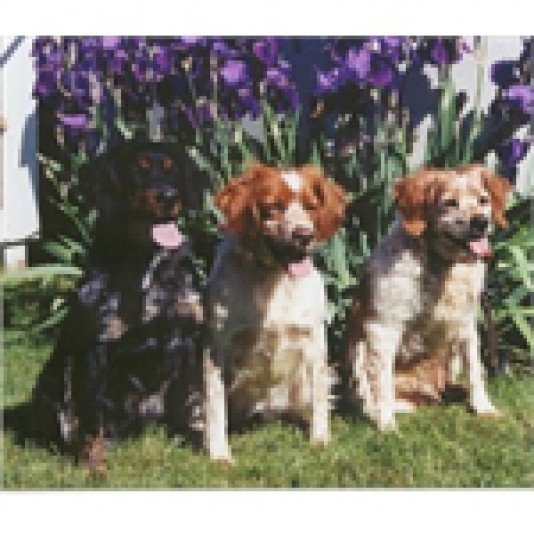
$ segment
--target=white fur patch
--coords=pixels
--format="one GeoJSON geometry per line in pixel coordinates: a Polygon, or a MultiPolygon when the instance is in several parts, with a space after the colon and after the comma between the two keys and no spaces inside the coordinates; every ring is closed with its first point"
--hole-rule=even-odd
{"type": "Polygon", "coordinates": [[[302,177],[295,171],[287,171],[282,173],[282,178],[286,184],[293,192],[298,193],[302,188],[302,177]]]}
{"type": "Polygon", "coordinates": [[[453,184],[457,187],[461,189],[466,189],[469,185],[470,181],[470,177],[465,175],[456,175],[453,180],[453,184]]]}

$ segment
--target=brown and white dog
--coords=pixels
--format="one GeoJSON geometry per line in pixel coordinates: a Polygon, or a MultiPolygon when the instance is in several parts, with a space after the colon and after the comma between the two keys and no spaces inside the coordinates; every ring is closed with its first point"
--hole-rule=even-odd
{"type": "Polygon", "coordinates": [[[478,414],[496,415],[498,411],[489,399],[484,383],[476,320],[485,274],[484,258],[491,254],[488,236],[494,224],[505,227],[504,206],[510,184],[480,165],[467,165],[449,170],[424,169],[395,183],[394,196],[400,218],[381,241],[371,255],[358,295],[354,301],[349,326],[348,362],[353,381],[353,389],[363,401],[364,410],[381,430],[395,428],[395,412],[411,411],[421,403],[438,402],[446,383],[455,383],[462,361],[465,365],[470,407],[478,414]]]}
{"type": "Polygon", "coordinates": [[[228,422],[241,422],[255,414],[269,416],[288,413],[297,416],[309,424],[311,441],[323,444],[329,440],[329,387],[331,378],[327,362],[325,323],[327,316],[325,287],[321,276],[314,266],[311,257],[314,246],[334,234],[342,222],[345,200],[343,190],[310,165],[284,171],[254,163],[242,176],[234,179],[216,196],[215,203],[225,216],[228,235],[218,249],[208,286],[207,303],[208,324],[211,334],[211,352],[205,359],[206,427],[205,436],[206,446],[211,458],[231,462],[228,438],[228,422]]]}

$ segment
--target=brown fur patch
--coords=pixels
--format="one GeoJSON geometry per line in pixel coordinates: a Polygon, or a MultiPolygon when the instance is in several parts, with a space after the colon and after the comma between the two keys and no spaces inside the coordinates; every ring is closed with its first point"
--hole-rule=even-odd
{"type": "Polygon", "coordinates": [[[128,329],[128,325],[124,321],[122,318],[117,315],[110,315],[105,318],[105,331],[104,335],[107,340],[116,340],[121,338],[128,329]]]}
{"type": "Polygon", "coordinates": [[[255,163],[240,176],[235,178],[216,195],[215,203],[225,216],[225,227],[236,235],[253,237],[266,231],[262,219],[264,211],[274,208],[280,212],[273,215],[273,219],[280,217],[291,201],[299,201],[307,212],[314,225],[318,240],[328,239],[339,227],[343,218],[346,201],[345,195],[341,187],[325,178],[319,170],[307,165],[294,170],[304,178],[303,189],[297,192],[291,190],[283,179],[279,169],[255,163]]]}
{"type": "Polygon", "coordinates": [[[395,392],[396,398],[404,399],[409,401],[417,406],[422,404],[439,403],[441,399],[441,395],[446,386],[447,368],[446,361],[442,354],[438,351],[431,356],[417,361],[404,364],[397,362],[395,369],[395,392]]]}
{"type": "Polygon", "coordinates": [[[161,205],[156,192],[150,189],[148,190],[141,190],[130,196],[129,201],[129,205],[132,209],[148,213],[154,216],[159,217],[166,215],[169,219],[175,217],[179,214],[181,207],[181,203],[177,200],[170,210],[166,207],[161,205]]]}
{"type": "Polygon", "coordinates": [[[102,436],[96,436],[88,439],[82,448],[80,462],[85,473],[89,476],[106,477],[108,470],[106,458],[106,453],[105,442],[102,436]]]}
{"type": "Polygon", "coordinates": [[[310,214],[316,228],[318,239],[326,240],[336,232],[343,220],[346,203],[346,197],[342,188],[337,184],[329,180],[316,168],[310,165],[306,165],[297,170],[305,178],[304,188],[300,199],[306,209],[311,207],[310,214]]]}
{"type": "Polygon", "coordinates": [[[409,176],[397,181],[394,186],[394,200],[402,218],[403,225],[408,233],[415,236],[421,235],[427,227],[428,210],[433,208],[438,198],[446,194],[457,200],[463,195],[470,193],[474,196],[484,189],[489,193],[492,207],[492,216],[496,224],[502,227],[506,226],[507,222],[504,216],[506,198],[512,187],[508,181],[481,165],[464,165],[450,170],[426,169],[421,169],[409,176]],[[467,190],[461,191],[453,187],[454,177],[464,175],[473,183],[467,185],[467,190]]]}

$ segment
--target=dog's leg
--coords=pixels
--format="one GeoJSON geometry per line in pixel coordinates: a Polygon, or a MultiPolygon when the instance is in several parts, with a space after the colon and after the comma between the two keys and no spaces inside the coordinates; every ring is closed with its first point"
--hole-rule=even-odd
{"type": "Polygon", "coordinates": [[[450,347],[449,357],[447,361],[446,370],[447,375],[446,380],[448,384],[455,385],[462,369],[461,347],[457,341],[452,341],[450,347]]]}
{"type": "Polygon", "coordinates": [[[312,395],[312,411],[310,425],[310,440],[312,444],[325,445],[329,442],[330,438],[329,419],[330,419],[329,408],[329,397],[331,378],[327,362],[327,351],[324,330],[320,332],[320,338],[318,339],[314,348],[316,355],[311,365],[312,395]]]}
{"type": "Polygon", "coordinates": [[[359,355],[363,360],[358,364],[362,367],[360,373],[365,377],[364,382],[367,389],[364,393],[364,409],[375,422],[381,431],[393,430],[396,428],[395,411],[394,362],[401,338],[402,327],[395,325],[386,325],[376,322],[368,322],[365,326],[365,339],[359,355]]]}
{"type": "Polygon", "coordinates": [[[82,403],[80,407],[82,413],[80,438],[82,439],[81,448],[81,462],[84,469],[89,475],[103,476],[107,475],[107,465],[105,452],[105,437],[104,432],[105,424],[104,417],[107,388],[108,349],[105,343],[100,343],[86,355],[85,367],[86,375],[84,379],[84,393],[82,403]]]}
{"type": "Polygon", "coordinates": [[[417,405],[409,400],[401,397],[396,397],[395,402],[395,407],[394,409],[395,413],[412,413],[416,411],[417,405]]]}
{"type": "Polygon", "coordinates": [[[222,375],[222,366],[214,362],[212,356],[210,349],[205,349],[204,356],[204,379],[205,401],[205,428],[204,432],[206,449],[211,459],[232,465],[233,461],[230,450],[228,438],[228,420],[224,379],[222,375]]]}
{"type": "Polygon", "coordinates": [[[484,374],[480,354],[480,345],[478,333],[475,325],[473,321],[462,344],[466,361],[466,369],[468,376],[468,381],[469,399],[470,405],[476,414],[483,415],[498,416],[499,412],[489,398],[484,381],[484,374]]]}
{"type": "Polygon", "coordinates": [[[348,383],[348,387],[347,396],[351,402],[356,402],[359,398],[363,400],[365,407],[370,403],[370,389],[366,370],[367,360],[366,353],[367,344],[363,341],[359,340],[348,347],[348,365],[350,376],[348,383]]]}

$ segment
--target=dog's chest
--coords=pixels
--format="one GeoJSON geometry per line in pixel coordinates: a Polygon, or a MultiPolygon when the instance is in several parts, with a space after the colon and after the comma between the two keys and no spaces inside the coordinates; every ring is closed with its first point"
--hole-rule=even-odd
{"type": "Polygon", "coordinates": [[[212,332],[217,345],[224,355],[226,379],[230,393],[237,392],[231,405],[238,411],[252,411],[285,410],[288,406],[302,403],[292,398],[295,394],[295,388],[299,389],[298,397],[302,398],[305,393],[296,385],[304,383],[311,360],[317,356],[317,348],[324,336],[324,324],[326,313],[324,286],[319,274],[315,270],[309,277],[295,278],[283,272],[257,273],[230,262],[222,267],[212,281],[209,293],[212,332]]]}
{"type": "Polygon", "coordinates": [[[462,337],[462,331],[470,326],[475,318],[484,276],[484,268],[482,264],[456,264],[446,271],[439,273],[425,272],[416,285],[420,287],[420,309],[406,324],[401,346],[400,355],[402,360],[409,360],[420,355],[435,352],[442,349],[449,343],[462,337]]]}
{"type": "Polygon", "coordinates": [[[310,276],[302,278],[294,278],[289,275],[285,274],[273,284],[268,283],[257,288],[256,299],[264,303],[263,320],[264,325],[274,325],[285,324],[297,326],[315,324],[322,319],[324,304],[324,288],[317,272],[313,272],[310,276]]]}
{"type": "Polygon", "coordinates": [[[202,321],[202,310],[200,296],[196,289],[191,270],[181,254],[166,252],[155,256],[145,265],[137,265],[133,262],[117,272],[106,275],[99,291],[94,297],[95,316],[98,322],[99,340],[104,341],[114,341],[120,339],[127,333],[148,326],[155,320],[163,320],[168,324],[181,318],[198,322],[202,321]]]}
{"type": "Polygon", "coordinates": [[[228,261],[211,281],[208,293],[212,317],[212,325],[217,336],[228,339],[235,332],[245,328],[260,329],[279,329],[279,327],[313,327],[326,321],[326,301],[324,285],[318,272],[314,270],[308,277],[296,278],[280,270],[263,272],[255,272],[237,262],[228,261]]]}
{"type": "Polygon", "coordinates": [[[475,313],[483,287],[484,275],[484,266],[482,262],[474,263],[457,263],[438,273],[426,272],[422,280],[422,285],[421,289],[423,306],[423,314],[433,322],[447,322],[459,323],[464,322],[475,313]]]}
{"type": "Polygon", "coordinates": [[[227,281],[220,293],[221,298],[215,305],[219,316],[218,333],[232,352],[241,352],[251,354],[261,354],[275,361],[285,352],[293,354],[312,338],[315,328],[322,327],[325,317],[324,290],[316,273],[306,279],[296,280],[286,275],[267,277],[263,279],[243,274],[227,281]],[[241,347],[236,351],[235,346],[241,347]]]}
{"type": "Polygon", "coordinates": [[[252,394],[256,393],[259,398],[263,396],[267,390],[274,387],[287,385],[307,362],[307,354],[313,335],[312,327],[281,326],[275,327],[266,327],[260,328],[244,327],[235,331],[226,350],[226,362],[229,381],[233,388],[246,389],[252,394]]]}

